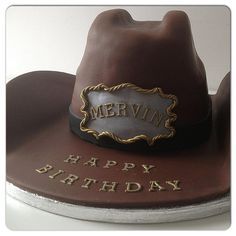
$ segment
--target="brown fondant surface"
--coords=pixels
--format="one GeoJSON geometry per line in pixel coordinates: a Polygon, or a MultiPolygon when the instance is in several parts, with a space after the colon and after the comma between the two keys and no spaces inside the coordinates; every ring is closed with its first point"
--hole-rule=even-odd
{"type": "Polygon", "coordinates": [[[181,11],[171,11],[166,14],[162,21],[135,21],[127,11],[120,9],[116,9],[103,12],[97,16],[92,25],[88,34],[87,44],[83,58],[77,71],[76,80],[71,106],[72,112],[81,118],[83,117],[80,111],[82,104],[80,96],[82,89],[88,86],[94,86],[103,82],[108,87],[128,82],[145,89],[151,89],[155,87],[159,87],[167,94],[173,94],[177,96],[179,103],[175,110],[178,117],[176,121],[176,126],[183,126],[198,123],[205,119],[209,111],[209,102],[205,71],[204,66],[197,53],[193,41],[190,23],[187,14],[181,11]]]}
{"type": "Polygon", "coordinates": [[[7,160],[6,165],[7,181],[25,190],[60,201],[91,206],[110,207],[159,207],[183,205],[209,200],[223,195],[229,190],[230,184],[229,117],[228,111],[229,95],[229,78],[224,79],[217,95],[213,97],[213,127],[210,139],[205,143],[191,149],[167,152],[147,153],[120,151],[96,146],[80,139],[69,130],[68,117],[68,110],[76,76],[58,72],[33,72],[18,77],[7,84],[7,160]],[[160,183],[174,179],[180,180],[181,191],[164,191],[148,192],[149,181],[157,179],[160,183]],[[99,191],[103,181],[114,181],[119,183],[116,192],[103,192],[99,191]],[[142,191],[131,193],[125,192],[125,185],[127,181],[140,183],[143,187],[142,191]],[[79,180],[70,186],[59,182],[70,174],[78,175],[79,180]],[[76,165],[63,162],[69,154],[81,155],[81,159],[76,165]],[[97,180],[96,184],[91,185],[90,189],[81,188],[84,178],[92,178],[97,180]],[[52,165],[55,169],[45,174],[39,174],[35,170],[47,164],[52,165]],[[96,167],[82,165],[92,157],[100,158],[96,167]],[[149,164],[157,166],[148,174],[143,174],[142,164],[149,164]],[[135,163],[136,167],[128,171],[121,171],[125,162],[135,163]],[[115,160],[118,164],[108,169],[103,168],[107,160],[115,160]],[[47,177],[60,169],[67,172],[53,179],[47,177]]]}

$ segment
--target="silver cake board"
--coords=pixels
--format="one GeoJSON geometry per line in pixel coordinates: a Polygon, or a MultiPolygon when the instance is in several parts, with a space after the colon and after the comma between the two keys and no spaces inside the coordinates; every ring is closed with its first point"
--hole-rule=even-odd
{"type": "Polygon", "coordinates": [[[27,204],[45,211],[60,215],[83,220],[98,221],[102,222],[119,223],[162,223],[198,219],[203,218],[224,213],[230,210],[230,196],[229,194],[221,198],[203,203],[185,206],[168,208],[163,208],[131,209],[123,209],[107,208],[91,207],[79,205],[76,205],[58,201],[25,191],[19,188],[8,182],[7,181],[6,188],[7,194],[14,198],[27,204]]]}

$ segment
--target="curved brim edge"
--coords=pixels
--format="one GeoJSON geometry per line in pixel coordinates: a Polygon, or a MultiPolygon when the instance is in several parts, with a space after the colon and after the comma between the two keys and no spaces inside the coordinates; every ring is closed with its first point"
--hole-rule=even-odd
{"type": "Polygon", "coordinates": [[[106,208],[92,207],[88,206],[76,205],[58,201],[48,198],[32,193],[28,192],[17,187],[11,183],[7,182],[6,185],[6,191],[8,195],[31,206],[38,208],[45,211],[60,215],[83,220],[98,221],[102,222],[119,223],[161,223],[182,221],[198,219],[221,214],[226,212],[230,210],[230,193],[221,198],[202,203],[179,207],[165,208],[130,209],[126,208],[124,209],[106,208]]]}

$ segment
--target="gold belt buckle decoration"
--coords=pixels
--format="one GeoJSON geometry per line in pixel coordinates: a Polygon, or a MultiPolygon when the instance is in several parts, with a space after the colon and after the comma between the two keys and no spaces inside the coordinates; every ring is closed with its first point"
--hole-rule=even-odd
{"type": "Polygon", "coordinates": [[[177,119],[177,115],[173,111],[177,104],[177,96],[169,94],[164,94],[161,88],[145,89],[141,88],[129,83],[124,83],[110,88],[103,84],[87,87],[81,92],[81,96],[83,103],[81,110],[84,116],[80,124],[81,131],[91,134],[97,139],[103,136],[107,136],[119,143],[126,144],[130,144],[142,139],[147,141],[150,146],[154,144],[157,140],[170,138],[174,136],[176,131],[172,123],[177,119]]]}

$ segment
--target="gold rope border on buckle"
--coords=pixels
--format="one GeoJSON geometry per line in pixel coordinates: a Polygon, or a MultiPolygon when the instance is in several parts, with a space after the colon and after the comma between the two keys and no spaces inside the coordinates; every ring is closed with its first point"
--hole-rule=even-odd
{"type": "Polygon", "coordinates": [[[177,115],[171,111],[176,107],[177,103],[178,105],[178,100],[176,96],[171,94],[164,94],[161,88],[157,87],[150,89],[144,89],[130,83],[123,83],[115,86],[109,87],[102,83],[95,86],[89,86],[83,89],[80,96],[82,100],[83,104],[80,110],[85,115],[80,124],[81,131],[91,134],[98,140],[100,137],[105,136],[109,137],[121,144],[128,144],[136,142],[138,140],[146,140],[149,146],[152,146],[156,141],[164,138],[166,139],[170,138],[174,136],[176,132],[174,128],[171,124],[177,119],[177,115]],[[106,131],[100,133],[92,129],[90,129],[86,126],[89,119],[89,113],[86,111],[89,106],[89,104],[87,96],[88,92],[93,91],[102,91],[113,92],[123,88],[130,88],[138,92],[145,94],[153,94],[157,93],[159,95],[163,98],[167,98],[172,100],[174,102],[169,106],[167,107],[166,112],[170,118],[165,121],[165,128],[170,130],[170,134],[162,134],[152,137],[152,138],[146,135],[141,134],[134,137],[133,138],[123,139],[113,133],[106,131]]]}

